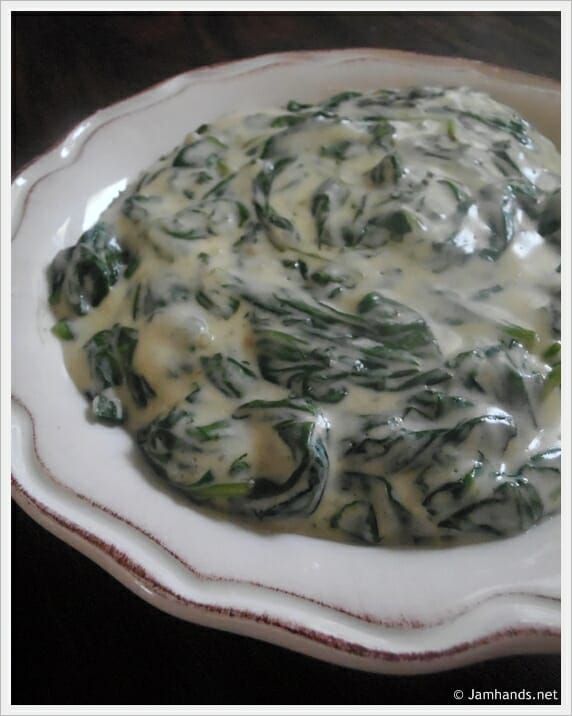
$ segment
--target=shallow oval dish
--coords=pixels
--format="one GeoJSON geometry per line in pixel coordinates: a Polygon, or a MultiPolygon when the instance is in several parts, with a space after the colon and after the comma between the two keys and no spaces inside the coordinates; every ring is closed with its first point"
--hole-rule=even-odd
{"type": "Polygon", "coordinates": [[[20,506],[39,523],[93,560],[137,594],[167,612],[190,621],[263,639],[336,664],[385,673],[433,672],[508,654],[558,651],[560,644],[560,520],[556,516],[512,539],[440,549],[370,548],[293,535],[258,532],[196,510],[152,475],[132,446],[128,434],[88,422],[85,401],[67,374],[58,340],[49,332],[54,320],[47,303],[46,267],[57,250],[73,244],[132,177],[183,138],[191,128],[227,113],[281,105],[291,98],[314,101],[340,90],[439,84],[466,85],[487,91],[496,99],[514,107],[558,145],[561,90],[556,82],[473,62],[376,50],[352,50],[271,55],[195,70],[172,79],[93,115],[73,130],[63,142],[24,170],[13,184],[13,371],[13,496],[20,506]]]}

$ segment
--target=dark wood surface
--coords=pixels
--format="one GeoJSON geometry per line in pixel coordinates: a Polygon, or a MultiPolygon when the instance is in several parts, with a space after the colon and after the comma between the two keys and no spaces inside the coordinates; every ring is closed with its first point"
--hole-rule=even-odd
{"type": "MultiPolygon", "coordinates": [[[[453,690],[559,690],[561,659],[557,656],[515,657],[430,676],[385,677],[341,669],[256,641],[187,624],[161,613],[142,602],[88,560],[40,528],[17,507],[13,505],[12,666],[14,704],[453,704],[453,690]]],[[[560,79],[560,17],[555,13],[170,13],[161,14],[102,14],[16,13],[13,17],[13,173],[91,113],[170,76],[196,66],[274,51],[369,46],[469,57],[560,79]]]]}

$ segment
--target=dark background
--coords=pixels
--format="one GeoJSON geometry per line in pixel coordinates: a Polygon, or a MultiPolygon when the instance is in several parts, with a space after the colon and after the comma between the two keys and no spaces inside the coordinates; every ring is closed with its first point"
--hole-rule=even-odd
{"type": "MultiPolygon", "coordinates": [[[[133,595],[88,560],[40,528],[13,505],[12,666],[12,702],[20,704],[453,704],[453,689],[552,690],[560,687],[560,656],[532,656],[508,658],[443,674],[414,677],[385,677],[341,669],[263,643],[185,623],[157,611],[133,595]]],[[[92,112],[191,67],[275,51],[372,46],[468,57],[560,79],[560,19],[558,13],[174,13],[13,13],[13,174],[92,112]]]]}

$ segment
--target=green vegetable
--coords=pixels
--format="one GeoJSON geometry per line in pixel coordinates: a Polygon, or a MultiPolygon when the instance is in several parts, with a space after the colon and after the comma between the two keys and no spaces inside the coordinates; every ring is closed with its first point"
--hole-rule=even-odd
{"type": "Polygon", "coordinates": [[[509,133],[521,144],[528,146],[531,141],[528,135],[529,124],[521,118],[515,118],[508,120],[498,117],[487,117],[468,111],[459,111],[458,115],[486,125],[494,129],[509,133]]]}
{"type": "Polygon", "coordinates": [[[50,288],[50,304],[59,303],[63,300],[76,315],[84,315],[101,303],[111,288],[118,280],[130,261],[130,256],[120,245],[112,229],[102,223],[97,223],[82,235],[76,245],[59,252],[47,271],[50,288]]]}
{"type": "Polygon", "coordinates": [[[277,250],[282,251],[301,240],[294,224],[288,219],[277,214],[268,204],[263,213],[259,213],[259,217],[267,233],[269,239],[272,244],[277,250]]]}
{"type": "Polygon", "coordinates": [[[311,107],[311,104],[303,104],[298,102],[294,100],[290,100],[286,107],[289,112],[297,112],[302,111],[311,107]]]}
{"type": "Polygon", "coordinates": [[[346,140],[343,140],[327,146],[322,146],[320,149],[320,156],[335,159],[337,162],[342,161],[346,158],[346,154],[352,143],[346,140]]]}
{"type": "Polygon", "coordinates": [[[125,385],[137,407],[145,407],[151,399],[155,396],[155,392],[144,377],[136,372],[133,367],[133,360],[138,338],[138,332],[134,329],[115,324],[112,329],[98,332],[84,345],[93,383],[91,392],[94,397],[103,393],[105,389],[125,385]]]}
{"type": "Polygon", "coordinates": [[[374,118],[374,123],[371,127],[370,132],[372,136],[372,145],[379,146],[387,150],[393,146],[393,138],[395,134],[395,129],[391,123],[382,118],[374,118]]]}
{"type": "Polygon", "coordinates": [[[289,127],[297,125],[306,121],[306,116],[288,115],[282,115],[272,120],[270,126],[273,128],[278,128],[289,127]]]}
{"type": "Polygon", "coordinates": [[[173,304],[178,303],[191,301],[193,297],[192,290],[187,286],[176,281],[165,283],[159,281],[148,285],[138,284],[134,292],[132,310],[132,316],[135,321],[140,313],[149,321],[157,314],[173,304]]]}
{"type": "Polygon", "coordinates": [[[250,465],[246,459],[249,454],[245,453],[236,458],[231,464],[229,468],[229,474],[233,475],[250,469],[250,465]]]}
{"type": "Polygon", "coordinates": [[[456,141],[458,140],[457,136],[456,127],[454,120],[450,119],[448,120],[447,121],[447,134],[448,138],[452,141],[456,141]]]}
{"type": "Polygon", "coordinates": [[[210,233],[208,209],[207,205],[201,205],[200,207],[183,209],[170,218],[161,221],[161,230],[170,237],[180,240],[191,241],[205,239],[210,233]]]}
{"type": "Polygon", "coordinates": [[[369,175],[373,183],[377,185],[397,184],[400,178],[403,174],[403,169],[400,160],[396,154],[388,154],[370,171],[369,175]]]}
{"type": "Polygon", "coordinates": [[[357,310],[369,315],[345,313],[319,302],[312,303],[299,300],[286,293],[263,297],[244,292],[243,297],[259,309],[250,316],[253,325],[260,372],[265,379],[285,386],[296,395],[324,402],[337,403],[347,395],[349,382],[378,390],[401,390],[416,385],[433,384],[448,380],[451,374],[436,365],[428,365],[423,369],[423,361],[436,361],[440,355],[433,337],[423,319],[412,310],[380,295],[374,302],[373,297],[362,299],[357,310]],[[275,327],[268,327],[268,314],[275,316],[280,323],[275,327]],[[368,338],[373,344],[361,347],[355,343],[358,338],[368,338]]]}
{"type": "Polygon", "coordinates": [[[497,345],[460,354],[449,362],[448,367],[454,370],[459,381],[467,388],[490,396],[502,407],[508,410],[523,409],[536,426],[535,407],[542,392],[544,382],[540,370],[527,351],[521,344],[513,341],[510,345],[497,345]]]}
{"type": "Polygon", "coordinates": [[[553,488],[552,494],[555,496],[550,497],[545,507],[546,513],[552,513],[558,510],[560,497],[561,463],[561,447],[555,447],[540,453],[536,454],[529,459],[527,463],[521,466],[517,474],[521,480],[531,484],[538,481],[538,484],[546,486],[547,483],[552,484],[553,488]]]}
{"type": "Polygon", "coordinates": [[[394,535],[394,539],[398,534],[408,542],[408,532],[411,520],[411,514],[395,495],[393,485],[385,477],[364,472],[346,471],[341,475],[340,486],[342,494],[348,492],[359,497],[345,505],[330,518],[330,526],[343,532],[360,541],[375,544],[382,541],[380,526],[394,535]]]}
{"type": "Polygon", "coordinates": [[[151,195],[133,194],[124,201],[122,208],[122,213],[134,222],[138,222],[147,218],[149,214],[148,205],[161,202],[160,197],[151,195]]]}
{"type": "Polygon", "coordinates": [[[315,221],[317,234],[317,240],[318,246],[325,244],[332,244],[334,239],[328,223],[328,219],[332,211],[338,209],[343,206],[348,198],[349,194],[348,188],[341,181],[327,180],[318,187],[312,199],[310,208],[315,221]]]}
{"type": "Polygon", "coordinates": [[[543,354],[543,357],[547,362],[552,364],[555,360],[560,358],[561,348],[561,341],[556,341],[547,348],[543,354]]]}
{"type": "Polygon", "coordinates": [[[104,392],[95,396],[92,402],[91,408],[94,416],[98,421],[112,425],[122,424],[125,419],[122,403],[118,398],[105,396],[104,392]]]}
{"type": "Polygon", "coordinates": [[[355,98],[361,97],[363,95],[359,92],[355,91],[345,91],[335,95],[331,97],[325,102],[321,106],[326,110],[330,110],[335,109],[342,103],[355,98]]]}
{"type": "Polygon", "coordinates": [[[207,166],[211,166],[220,160],[221,150],[225,150],[225,145],[213,136],[209,135],[201,139],[186,145],[177,153],[173,161],[173,167],[198,168],[202,168],[207,166]]]}
{"type": "MultiPolygon", "coordinates": [[[[237,483],[225,483],[205,484],[206,481],[202,480],[185,488],[188,495],[197,501],[206,501],[218,498],[229,499],[243,497],[249,494],[252,488],[252,484],[247,482],[237,483]]],[[[211,473],[207,473],[214,482],[214,478],[211,473]]]]}
{"type": "Polygon", "coordinates": [[[65,320],[60,320],[51,329],[53,334],[60,339],[66,341],[73,340],[75,336],[69,322],[65,320]]]}
{"type": "Polygon", "coordinates": [[[445,186],[450,190],[458,204],[461,211],[467,211],[470,206],[473,203],[468,193],[464,190],[456,183],[448,179],[442,179],[437,182],[445,186]]]}
{"type": "Polygon", "coordinates": [[[472,300],[482,301],[487,300],[490,296],[503,291],[504,290],[502,286],[498,284],[492,286],[478,291],[472,296],[472,300]]]}
{"type": "Polygon", "coordinates": [[[279,250],[283,250],[288,246],[299,241],[299,237],[293,223],[287,218],[279,215],[270,204],[270,195],[273,182],[282,171],[295,160],[290,157],[282,157],[273,162],[269,163],[267,167],[257,174],[253,182],[253,203],[258,218],[265,230],[271,243],[279,250]]]}
{"type": "Polygon", "coordinates": [[[283,157],[271,163],[260,172],[258,173],[253,182],[253,191],[255,206],[262,207],[258,210],[264,215],[264,210],[267,205],[273,182],[279,174],[285,170],[287,166],[293,163],[296,159],[289,157],[283,157]]]}
{"type": "Polygon", "coordinates": [[[361,231],[358,235],[353,234],[346,243],[350,246],[360,245],[370,248],[377,248],[381,247],[390,241],[402,242],[406,235],[414,231],[419,227],[419,223],[416,217],[408,211],[400,209],[389,213],[374,217],[368,220],[361,231]]]}
{"type": "Polygon", "coordinates": [[[319,503],[328,476],[327,423],[313,405],[294,404],[294,410],[280,402],[257,401],[240,407],[235,414],[236,419],[252,421],[254,430],[258,420],[269,422],[278,439],[286,445],[291,455],[292,469],[282,480],[262,475],[252,475],[250,465],[244,460],[245,454],[234,460],[223,473],[224,481],[211,469],[198,480],[194,480],[197,455],[216,449],[216,441],[223,439],[232,439],[233,427],[226,419],[206,426],[195,426],[193,414],[185,407],[177,407],[157,419],[138,433],[138,442],[144,454],[157,472],[187,494],[191,499],[262,518],[266,517],[311,514],[319,503]],[[248,476],[235,482],[228,482],[227,475],[242,475],[248,476]]]}
{"type": "Polygon", "coordinates": [[[380,542],[380,538],[375,511],[371,503],[364,500],[354,500],[344,506],[330,518],[330,526],[335,529],[338,529],[359,541],[372,544],[376,544],[380,542]]]}
{"type": "Polygon", "coordinates": [[[494,261],[498,260],[512,240],[515,232],[515,217],[517,206],[514,195],[511,191],[507,191],[501,198],[500,206],[495,206],[494,210],[489,216],[489,222],[491,226],[492,232],[489,242],[489,248],[482,249],[480,253],[481,257],[490,260],[494,261]]]}
{"type": "Polygon", "coordinates": [[[218,197],[222,195],[227,187],[233,180],[236,176],[236,173],[231,173],[220,181],[214,186],[210,189],[204,194],[203,199],[212,196],[218,197]]]}
{"type": "Polygon", "coordinates": [[[249,497],[248,510],[253,512],[258,518],[282,515],[311,514],[319,504],[328,476],[329,462],[326,444],[328,429],[328,423],[321,414],[311,403],[292,403],[288,401],[286,405],[286,414],[283,413],[284,406],[281,401],[275,402],[257,401],[244,405],[235,412],[235,416],[244,419],[271,421],[273,429],[281,441],[285,443],[291,454],[294,467],[287,478],[280,482],[275,479],[262,476],[255,477],[253,487],[249,497]]]}
{"type": "Polygon", "coordinates": [[[508,324],[503,329],[505,334],[522,344],[527,350],[531,351],[539,341],[536,331],[512,324],[508,324]]]}
{"type": "MultiPolygon", "coordinates": [[[[431,465],[438,455],[465,442],[470,438],[474,450],[494,450],[502,454],[510,441],[517,433],[513,418],[507,414],[479,416],[461,421],[452,427],[446,428],[434,428],[419,430],[411,429],[389,421],[382,431],[378,426],[375,436],[355,437],[348,438],[348,447],[345,454],[352,465],[357,455],[362,464],[371,465],[379,475],[390,474],[406,469],[425,468],[431,465]]],[[[443,464],[445,458],[439,458],[443,464]]]]}
{"type": "Polygon", "coordinates": [[[525,530],[540,520],[543,514],[542,502],[535,487],[525,480],[519,478],[509,479],[498,486],[493,492],[493,496],[474,503],[460,509],[439,523],[440,527],[455,531],[474,532],[484,532],[498,536],[508,535],[525,530]]]}
{"type": "Polygon", "coordinates": [[[428,420],[438,420],[452,412],[458,410],[464,410],[474,405],[472,402],[462,397],[454,395],[450,395],[444,392],[428,388],[410,396],[403,418],[411,412],[415,412],[428,420]]]}
{"type": "Polygon", "coordinates": [[[241,301],[234,295],[226,287],[222,286],[219,288],[208,288],[204,287],[198,290],[195,295],[196,301],[206,310],[214,315],[224,319],[228,319],[235,314],[239,307],[241,301]]]}
{"type": "Polygon", "coordinates": [[[538,231],[547,241],[557,247],[560,247],[561,237],[561,190],[557,189],[544,199],[542,210],[539,217],[539,222],[538,231]]]}
{"type": "Polygon", "coordinates": [[[140,264],[140,259],[136,256],[132,256],[126,268],[123,276],[127,279],[131,278],[139,266],[140,264]]]}
{"type": "Polygon", "coordinates": [[[551,367],[551,369],[546,379],[544,386],[544,391],[545,395],[546,395],[556,388],[560,388],[561,384],[561,364],[557,363],[551,367]]]}
{"type": "Polygon", "coordinates": [[[301,260],[284,260],[281,264],[287,268],[296,269],[300,274],[303,280],[306,280],[308,276],[308,267],[305,261],[301,260]]]}
{"type": "Polygon", "coordinates": [[[296,518],[291,527],[369,545],[422,544],[453,541],[466,535],[507,537],[557,511],[560,503],[560,449],[548,441],[555,433],[546,416],[556,410],[561,374],[559,264],[561,199],[555,157],[524,119],[466,89],[413,88],[340,93],[313,105],[290,100],[282,111],[250,114],[235,134],[230,123],[203,125],[127,187],[108,214],[54,260],[48,272],[51,303],[57,306],[53,333],[85,357],[91,378],[85,387],[94,418],[107,425],[142,425],[136,440],[154,472],[194,503],[260,520],[296,518]],[[529,321],[511,310],[526,297],[517,263],[524,260],[523,230],[529,233],[539,268],[529,321]],[[103,303],[113,287],[105,315],[126,316],[124,325],[85,316],[103,303]],[[522,457],[522,446],[531,445],[537,435],[545,451],[522,457]],[[77,341],[91,325],[101,327],[83,346],[77,341]],[[147,363],[152,386],[138,370],[147,363]],[[224,341],[209,350],[205,337],[224,341]],[[411,290],[411,307],[398,301],[411,290]]]}
{"type": "Polygon", "coordinates": [[[212,356],[203,356],[201,359],[201,364],[208,380],[225,395],[229,397],[243,397],[243,386],[251,379],[256,378],[256,374],[245,364],[231,357],[225,357],[220,352],[212,356]]]}
{"type": "Polygon", "coordinates": [[[441,522],[453,513],[458,510],[460,504],[472,503],[479,495],[476,484],[480,476],[484,474],[485,464],[481,454],[467,472],[456,480],[444,482],[430,492],[424,499],[422,504],[432,516],[441,522]]]}
{"type": "Polygon", "coordinates": [[[330,209],[330,197],[324,193],[319,193],[313,196],[311,207],[311,214],[315,217],[318,237],[318,245],[321,244],[327,217],[330,209]]]}

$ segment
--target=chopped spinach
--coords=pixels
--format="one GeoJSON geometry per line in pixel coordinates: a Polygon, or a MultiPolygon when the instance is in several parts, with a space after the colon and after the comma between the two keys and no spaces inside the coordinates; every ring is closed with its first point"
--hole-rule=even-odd
{"type": "Polygon", "coordinates": [[[136,440],[154,472],[197,504],[261,520],[301,516],[290,525],[367,545],[418,544],[514,534],[558,510],[560,498],[560,450],[546,416],[556,410],[561,375],[559,262],[561,197],[556,156],[530,125],[511,110],[472,90],[435,87],[342,92],[314,104],[291,101],[282,110],[245,115],[237,132],[231,122],[204,124],[135,180],[76,245],[57,254],[47,274],[57,323],[51,328],[75,363],[77,350],[92,379],[86,391],[94,418],[107,425],[141,426],[136,440]],[[538,277],[528,301],[524,281],[538,265],[538,277]],[[537,436],[542,452],[522,457],[537,436]]]}

